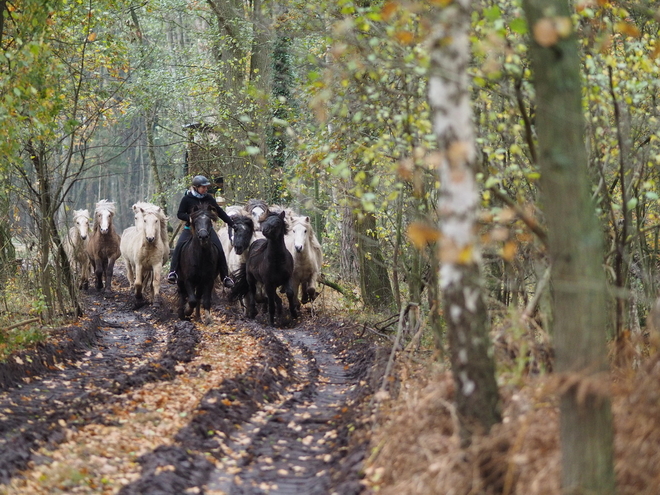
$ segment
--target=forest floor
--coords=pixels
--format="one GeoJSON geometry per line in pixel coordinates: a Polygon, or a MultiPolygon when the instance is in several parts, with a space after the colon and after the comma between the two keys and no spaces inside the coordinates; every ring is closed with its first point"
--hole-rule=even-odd
{"type": "MultiPolygon", "coordinates": [[[[111,293],[84,292],[85,315],[76,326],[52,330],[48,343],[15,355],[0,365],[0,494],[24,495],[59,494],[183,495],[338,494],[376,493],[389,495],[476,494],[560,495],[559,394],[565,382],[556,374],[543,371],[552,368],[552,351],[542,333],[530,333],[510,315],[492,328],[503,419],[487,436],[475,437],[468,448],[461,447],[453,403],[453,379],[444,361],[433,349],[413,347],[398,353],[391,372],[383,379],[393,340],[344,318],[325,293],[294,322],[286,318],[273,329],[261,313],[256,320],[246,320],[237,306],[229,303],[220,289],[214,299],[212,325],[176,319],[176,287],[164,284],[161,303],[137,307],[119,265],[111,293]]],[[[612,352],[612,372],[603,381],[603,393],[611,398],[614,423],[614,463],[619,495],[657,495],[660,491],[660,348],[659,336],[645,334],[644,339],[625,339],[612,352]]]]}
{"type": "Polygon", "coordinates": [[[651,331],[636,335],[625,333],[620,342],[610,348],[611,372],[595,379],[583,380],[575,374],[565,376],[551,371],[553,360],[548,336],[541,331],[533,332],[513,314],[509,314],[493,326],[491,333],[494,346],[502,419],[487,435],[473,437],[471,445],[463,449],[458,433],[458,423],[454,404],[454,382],[449,368],[436,356],[420,353],[408,356],[399,355],[393,374],[398,380],[398,393],[382,399],[373,419],[369,458],[365,462],[365,485],[383,495],[431,495],[442,494],[473,495],[558,495],[575,492],[561,487],[561,461],[559,395],[568,386],[585,387],[611,401],[613,421],[613,463],[616,480],[616,492],[620,495],[660,495],[660,341],[660,335],[651,331]]]}
{"type": "Polygon", "coordinates": [[[366,453],[366,404],[378,378],[378,347],[365,336],[355,338],[361,329],[338,318],[324,306],[323,295],[294,322],[284,319],[281,326],[270,327],[261,313],[254,322],[243,318],[239,308],[229,303],[221,290],[216,291],[212,310],[214,322],[208,325],[178,320],[176,316],[176,287],[163,284],[161,304],[136,306],[121,266],[117,265],[112,291],[104,293],[91,289],[83,294],[86,316],[75,326],[54,330],[47,344],[15,355],[0,366],[0,494],[218,494],[351,494],[363,491],[360,472],[366,453]]]}

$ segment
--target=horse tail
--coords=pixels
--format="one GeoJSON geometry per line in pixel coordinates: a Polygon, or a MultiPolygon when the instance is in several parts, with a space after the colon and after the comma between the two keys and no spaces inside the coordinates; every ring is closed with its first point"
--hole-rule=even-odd
{"type": "Polygon", "coordinates": [[[241,263],[239,268],[231,274],[234,281],[234,285],[231,289],[228,297],[229,301],[235,301],[241,299],[247,295],[249,291],[249,286],[246,273],[246,263],[241,263]]]}

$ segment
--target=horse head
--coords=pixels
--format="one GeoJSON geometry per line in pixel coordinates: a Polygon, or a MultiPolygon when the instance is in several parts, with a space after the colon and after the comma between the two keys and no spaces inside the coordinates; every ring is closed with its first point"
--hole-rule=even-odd
{"type": "Polygon", "coordinates": [[[135,224],[139,231],[145,236],[145,240],[149,243],[153,243],[160,237],[161,222],[164,216],[160,207],[149,203],[139,202],[133,205],[133,209],[135,213],[135,224]]]}
{"type": "Polygon", "coordinates": [[[243,252],[249,248],[254,234],[254,224],[251,218],[247,216],[237,216],[232,218],[234,223],[233,228],[232,246],[236,254],[240,256],[243,252]]]}
{"type": "Polygon", "coordinates": [[[255,230],[261,230],[260,224],[270,213],[268,205],[264,200],[256,199],[250,199],[247,203],[245,208],[247,212],[251,215],[254,224],[255,230]]]}
{"type": "Polygon", "coordinates": [[[90,222],[89,213],[88,209],[82,209],[80,210],[74,210],[74,225],[78,231],[79,235],[82,240],[86,240],[89,233],[90,222]]]}
{"type": "Polygon", "coordinates": [[[261,230],[264,236],[265,237],[270,240],[276,240],[284,237],[288,230],[285,220],[286,213],[283,211],[278,214],[270,213],[261,224],[261,230]]]}
{"type": "Polygon", "coordinates": [[[197,208],[190,214],[190,225],[193,234],[203,243],[207,242],[210,238],[210,234],[213,229],[213,221],[217,219],[215,211],[207,207],[197,208]]]}
{"type": "Polygon", "coordinates": [[[148,243],[153,243],[159,238],[160,234],[160,217],[157,211],[143,211],[143,229],[146,239],[148,243]]]}
{"type": "Polygon", "coordinates": [[[115,211],[115,203],[105,200],[100,200],[102,201],[97,202],[95,212],[95,226],[97,226],[102,234],[107,234],[110,230],[112,225],[112,221],[115,211]]]}
{"type": "Polygon", "coordinates": [[[308,243],[309,237],[312,231],[309,217],[295,217],[290,230],[293,237],[293,244],[296,252],[302,253],[308,243]]]}

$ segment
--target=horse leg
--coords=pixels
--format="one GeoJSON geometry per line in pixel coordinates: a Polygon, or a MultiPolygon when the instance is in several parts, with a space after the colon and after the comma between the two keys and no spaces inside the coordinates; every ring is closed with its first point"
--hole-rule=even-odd
{"type": "Polygon", "coordinates": [[[104,273],[102,260],[100,258],[96,258],[95,262],[94,262],[96,282],[95,285],[96,289],[99,291],[103,290],[103,277],[104,273]]]}
{"type": "Polygon", "coordinates": [[[256,303],[256,297],[255,293],[257,288],[251,284],[250,289],[247,294],[245,300],[246,298],[246,316],[251,319],[255,318],[257,314],[256,303]]]}
{"type": "Polygon", "coordinates": [[[90,264],[89,260],[87,258],[81,265],[81,273],[80,271],[81,284],[80,288],[86,290],[87,290],[89,286],[90,264]]]}
{"type": "Polygon", "coordinates": [[[127,277],[129,282],[129,289],[133,289],[134,288],[135,280],[135,274],[134,270],[133,263],[127,259],[126,262],[127,277]]]}
{"type": "Polygon", "coordinates": [[[266,287],[266,291],[268,302],[268,308],[270,325],[274,327],[274,319],[276,307],[281,308],[281,300],[277,294],[276,286],[270,286],[270,285],[266,287]]]}
{"type": "Polygon", "coordinates": [[[276,314],[281,317],[283,309],[282,301],[276,290],[272,290],[275,296],[275,300],[276,314]]]}
{"type": "MultiPolygon", "coordinates": [[[[298,301],[298,295],[300,292],[301,282],[299,274],[297,274],[295,268],[293,272],[289,281],[289,284],[293,291],[298,301]]],[[[286,293],[286,284],[281,289],[281,293],[286,293]]],[[[304,304],[306,302],[305,295],[303,293],[302,303],[304,304]]]]}
{"type": "Polygon", "coordinates": [[[134,290],[135,296],[138,301],[143,299],[143,280],[145,272],[143,268],[141,263],[137,262],[135,268],[135,277],[134,290]]]}
{"type": "MultiPolygon", "coordinates": [[[[185,287],[187,294],[187,308],[185,309],[185,313],[186,317],[190,317],[195,310],[198,306],[198,301],[195,292],[194,288],[190,282],[186,281],[185,287]]],[[[196,315],[199,316],[199,311],[196,315]]]]}
{"type": "Polygon", "coordinates": [[[214,283],[213,281],[210,283],[205,285],[202,297],[201,304],[203,306],[205,313],[203,321],[208,326],[212,321],[211,310],[210,312],[212,294],[214,283]]]}
{"type": "Polygon", "coordinates": [[[301,287],[303,298],[301,302],[304,304],[307,302],[313,302],[317,298],[318,294],[316,288],[315,282],[312,278],[312,280],[302,283],[301,287]]]}
{"type": "Polygon", "coordinates": [[[187,292],[183,284],[180,281],[178,285],[179,305],[178,312],[178,316],[180,320],[186,320],[185,312],[185,308],[187,300],[187,292]]]}
{"type": "Polygon", "coordinates": [[[287,296],[289,304],[290,313],[292,318],[297,318],[298,316],[297,310],[300,304],[297,297],[296,293],[295,293],[290,281],[285,285],[285,292],[287,296]]]}
{"type": "Polygon", "coordinates": [[[153,303],[158,305],[160,285],[162,270],[162,266],[160,263],[156,263],[156,264],[152,266],[152,277],[153,299],[153,303]]]}
{"type": "Polygon", "coordinates": [[[108,259],[108,262],[106,270],[106,287],[108,291],[109,291],[113,290],[111,284],[113,275],[114,267],[117,257],[113,257],[108,259]]]}

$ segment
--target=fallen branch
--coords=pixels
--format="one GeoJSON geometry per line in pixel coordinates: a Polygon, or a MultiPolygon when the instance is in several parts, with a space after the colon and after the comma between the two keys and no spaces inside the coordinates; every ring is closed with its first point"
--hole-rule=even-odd
{"type": "Polygon", "coordinates": [[[11,330],[15,328],[33,323],[40,321],[41,320],[37,317],[38,318],[33,318],[23,321],[14,324],[10,326],[3,329],[3,332],[11,330]]]}
{"type": "Polygon", "coordinates": [[[342,287],[335,283],[326,279],[325,276],[321,276],[319,283],[329,287],[340,293],[346,297],[353,299],[357,299],[356,298],[353,293],[347,289],[342,287]]]}

